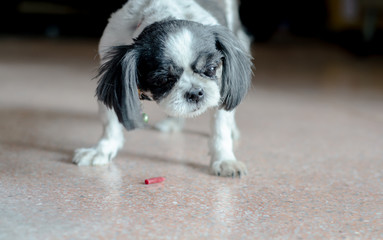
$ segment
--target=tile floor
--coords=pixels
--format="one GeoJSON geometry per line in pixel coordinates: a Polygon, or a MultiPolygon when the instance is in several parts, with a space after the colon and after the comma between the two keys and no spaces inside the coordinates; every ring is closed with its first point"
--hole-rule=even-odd
{"type": "MultiPolygon", "coordinates": [[[[184,132],[179,134],[165,134],[149,129],[127,133],[125,146],[113,163],[103,167],[78,167],[70,162],[74,148],[90,146],[96,142],[101,133],[94,96],[95,81],[91,81],[97,70],[96,40],[56,40],[5,38],[0,38],[0,239],[259,239],[383,239],[383,58],[376,56],[359,59],[332,45],[309,41],[285,44],[279,43],[257,45],[254,49],[256,64],[254,87],[238,110],[237,119],[243,135],[236,149],[237,157],[247,164],[250,175],[241,179],[219,178],[208,174],[209,155],[207,145],[209,133],[209,114],[188,121],[184,132]],[[144,178],[165,175],[166,182],[153,185],[143,185],[144,178]]],[[[164,117],[154,104],[145,102],[144,107],[152,124],[164,117]]]]}

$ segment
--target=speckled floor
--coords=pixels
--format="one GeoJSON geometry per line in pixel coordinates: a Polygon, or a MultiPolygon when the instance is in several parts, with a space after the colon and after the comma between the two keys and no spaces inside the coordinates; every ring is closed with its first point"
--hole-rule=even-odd
{"type": "MultiPolygon", "coordinates": [[[[208,174],[209,158],[207,144],[209,132],[209,114],[188,121],[184,133],[167,135],[150,129],[139,130],[126,134],[126,145],[112,164],[104,167],[78,167],[70,162],[74,148],[90,146],[96,142],[101,133],[94,96],[95,81],[90,80],[97,73],[96,40],[50,40],[2,38],[0,42],[0,239],[252,239],[383,239],[383,93],[382,89],[383,59],[379,57],[357,59],[337,47],[315,42],[300,44],[260,44],[254,51],[257,64],[254,87],[238,110],[237,119],[243,135],[236,149],[237,157],[247,164],[250,175],[241,179],[219,178],[208,174]],[[166,176],[166,182],[153,185],[144,185],[144,179],[155,176],[166,176]]],[[[144,107],[152,124],[165,116],[154,105],[145,103],[144,107]]]]}

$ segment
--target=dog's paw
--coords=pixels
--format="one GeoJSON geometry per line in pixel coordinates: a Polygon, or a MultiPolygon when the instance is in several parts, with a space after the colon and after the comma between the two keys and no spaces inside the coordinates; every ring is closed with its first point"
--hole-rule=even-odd
{"type": "Polygon", "coordinates": [[[167,133],[178,132],[182,131],[182,130],[184,126],[184,119],[169,117],[155,124],[154,128],[162,132],[167,133]]]}
{"type": "Polygon", "coordinates": [[[211,166],[210,169],[212,174],[219,176],[228,177],[241,177],[247,175],[247,169],[244,163],[234,160],[226,160],[222,161],[214,161],[211,166]]]}
{"type": "Polygon", "coordinates": [[[101,152],[95,148],[80,148],[82,149],[77,149],[74,154],[74,156],[72,162],[80,166],[102,165],[104,165],[108,164],[111,160],[113,156],[111,154],[107,155],[102,152],[101,152]]]}

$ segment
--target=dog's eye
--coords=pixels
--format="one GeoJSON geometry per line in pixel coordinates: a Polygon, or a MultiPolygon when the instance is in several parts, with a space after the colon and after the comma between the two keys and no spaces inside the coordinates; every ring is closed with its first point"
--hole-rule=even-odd
{"type": "Polygon", "coordinates": [[[167,78],[157,78],[154,82],[153,84],[156,86],[162,86],[162,85],[166,84],[167,80],[167,78]]]}
{"type": "Polygon", "coordinates": [[[212,77],[215,76],[217,67],[215,66],[209,66],[204,73],[204,75],[208,77],[212,77]]]}
{"type": "Polygon", "coordinates": [[[168,83],[176,81],[176,78],[172,76],[169,76],[165,77],[158,78],[154,81],[154,85],[157,86],[162,86],[168,83]]]}

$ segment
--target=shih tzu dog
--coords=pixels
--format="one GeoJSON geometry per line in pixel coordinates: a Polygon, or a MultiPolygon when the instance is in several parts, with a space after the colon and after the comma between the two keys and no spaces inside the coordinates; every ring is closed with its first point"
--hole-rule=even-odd
{"type": "Polygon", "coordinates": [[[234,119],[235,109],[244,97],[250,85],[252,73],[251,57],[249,53],[250,41],[241,27],[237,11],[237,0],[129,0],[123,7],[112,15],[100,41],[99,50],[101,62],[98,85],[96,91],[104,125],[103,135],[97,145],[91,148],[76,149],[73,162],[79,165],[106,165],[114,158],[124,142],[123,129],[132,130],[143,126],[140,100],[153,100],[170,116],[155,126],[160,130],[167,132],[182,130],[184,118],[196,116],[210,109],[214,110],[210,148],[211,162],[210,167],[211,173],[220,176],[240,177],[247,174],[246,166],[235,158],[233,151],[233,141],[240,136],[234,119]]]}

